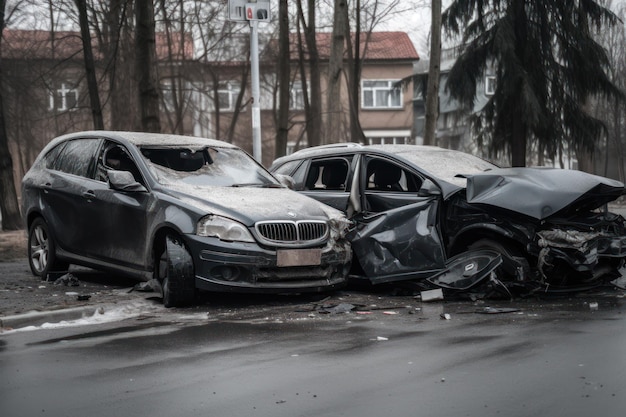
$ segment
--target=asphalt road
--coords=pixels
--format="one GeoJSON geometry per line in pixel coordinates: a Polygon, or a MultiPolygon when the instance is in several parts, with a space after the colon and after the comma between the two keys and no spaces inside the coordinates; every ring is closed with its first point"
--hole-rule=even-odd
{"type": "Polygon", "coordinates": [[[398,315],[376,309],[365,315],[355,313],[319,314],[290,307],[291,315],[285,316],[283,307],[260,314],[248,314],[246,308],[229,315],[215,315],[211,310],[175,311],[103,325],[8,333],[0,337],[0,415],[15,417],[40,415],[59,416],[309,416],[563,416],[622,416],[626,405],[626,363],[623,350],[626,342],[623,298],[595,296],[599,308],[591,308],[588,298],[562,299],[542,302],[526,301],[515,304],[519,311],[499,314],[479,314],[486,306],[469,303],[422,304],[409,310],[394,309],[398,315]],[[448,321],[440,318],[441,314],[450,314],[448,321]]]}
{"type": "Polygon", "coordinates": [[[76,288],[43,283],[28,274],[26,260],[0,262],[0,307],[19,312],[50,299],[45,308],[76,306],[75,293],[89,293],[92,305],[122,299],[120,305],[131,303],[135,308],[118,313],[114,321],[84,325],[80,321],[51,328],[0,331],[0,416],[211,416],[434,416],[622,416],[626,406],[625,315],[624,292],[618,291],[588,293],[570,297],[519,299],[512,301],[444,302],[424,303],[409,294],[343,292],[299,297],[207,297],[190,309],[166,309],[152,296],[128,291],[129,282],[83,271],[78,274],[81,284],[76,288]]]}

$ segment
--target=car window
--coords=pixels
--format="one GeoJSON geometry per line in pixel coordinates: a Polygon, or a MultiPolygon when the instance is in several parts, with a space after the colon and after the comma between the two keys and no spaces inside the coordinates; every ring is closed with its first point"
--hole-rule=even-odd
{"type": "Polygon", "coordinates": [[[97,175],[97,179],[101,181],[108,181],[107,170],[115,170],[131,172],[136,181],[144,185],[145,183],[141,174],[141,173],[129,152],[124,146],[108,140],[102,148],[98,158],[97,175]]]}
{"type": "Polygon", "coordinates": [[[246,186],[264,186],[281,187],[271,174],[241,149],[214,147],[208,147],[200,149],[170,148],[146,148],[141,149],[142,154],[151,162],[158,180],[162,184],[181,182],[189,185],[237,187],[246,186]]]}
{"type": "Polygon", "coordinates": [[[301,161],[302,160],[292,160],[294,161],[289,161],[284,164],[276,169],[274,172],[276,174],[286,175],[293,176],[293,173],[295,169],[301,161]]]}
{"type": "Polygon", "coordinates": [[[346,158],[333,158],[331,159],[315,160],[311,161],[304,184],[304,190],[320,190],[347,191],[347,182],[350,163],[346,158]]]}
{"type": "Polygon", "coordinates": [[[366,190],[379,191],[406,192],[417,192],[422,184],[422,179],[416,175],[408,171],[395,163],[382,159],[375,158],[369,160],[367,163],[366,190]]]}
{"type": "Polygon", "coordinates": [[[92,139],[76,139],[67,142],[53,163],[51,169],[60,171],[71,174],[88,178],[93,178],[94,157],[101,141],[92,139]]]}
{"type": "Polygon", "coordinates": [[[59,155],[67,143],[68,142],[62,142],[49,151],[44,158],[44,163],[46,168],[54,170],[58,170],[57,166],[59,163],[59,155]]]}

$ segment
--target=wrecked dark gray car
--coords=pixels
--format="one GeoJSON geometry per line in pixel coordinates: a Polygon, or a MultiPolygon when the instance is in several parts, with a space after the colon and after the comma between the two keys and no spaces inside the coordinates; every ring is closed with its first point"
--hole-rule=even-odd
{"type": "Polygon", "coordinates": [[[400,279],[430,277],[452,259],[476,250],[494,250],[503,257],[497,279],[508,283],[509,288],[538,282],[543,290],[582,287],[617,278],[626,257],[626,230],[624,218],[602,208],[625,193],[621,182],[577,171],[545,168],[501,168],[469,154],[440,148],[409,145],[379,145],[337,144],[303,150],[276,160],[269,171],[293,177],[296,190],[347,213],[356,224],[355,230],[349,235],[355,256],[352,274],[369,278],[374,283],[400,279]]]}
{"type": "Polygon", "coordinates": [[[351,251],[345,236],[349,223],[342,213],[288,189],[241,149],[221,141],[181,136],[142,133],[97,131],[76,133],[57,138],[44,148],[23,180],[22,205],[28,228],[28,256],[32,272],[44,278],[51,274],[65,271],[70,263],[118,272],[146,280],[154,279],[161,284],[165,306],[191,304],[196,289],[243,292],[301,292],[330,290],[344,286],[351,261],[351,251]]]}

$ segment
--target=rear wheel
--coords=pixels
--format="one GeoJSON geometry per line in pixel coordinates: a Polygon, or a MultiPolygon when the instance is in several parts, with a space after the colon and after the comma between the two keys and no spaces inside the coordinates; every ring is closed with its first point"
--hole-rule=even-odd
{"type": "Polygon", "coordinates": [[[42,217],[37,217],[31,224],[29,228],[28,241],[28,251],[29,265],[32,272],[35,276],[39,276],[42,279],[47,279],[49,273],[56,273],[60,274],[66,272],[70,264],[57,259],[56,250],[56,245],[53,238],[50,233],[48,225],[42,217]]]}
{"type": "Polygon", "coordinates": [[[181,307],[191,305],[195,298],[195,276],[192,258],[188,251],[180,240],[172,236],[167,236],[164,249],[159,258],[158,278],[161,282],[163,293],[163,302],[165,307],[181,307]]]}

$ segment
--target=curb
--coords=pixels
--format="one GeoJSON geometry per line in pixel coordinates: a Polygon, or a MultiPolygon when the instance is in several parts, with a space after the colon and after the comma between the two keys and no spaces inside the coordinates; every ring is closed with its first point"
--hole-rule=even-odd
{"type": "Polygon", "coordinates": [[[22,314],[0,317],[0,329],[14,329],[31,326],[39,326],[46,323],[74,320],[94,315],[97,310],[102,306],[87,306],[47,311],[32,311],[22,314]]]}

